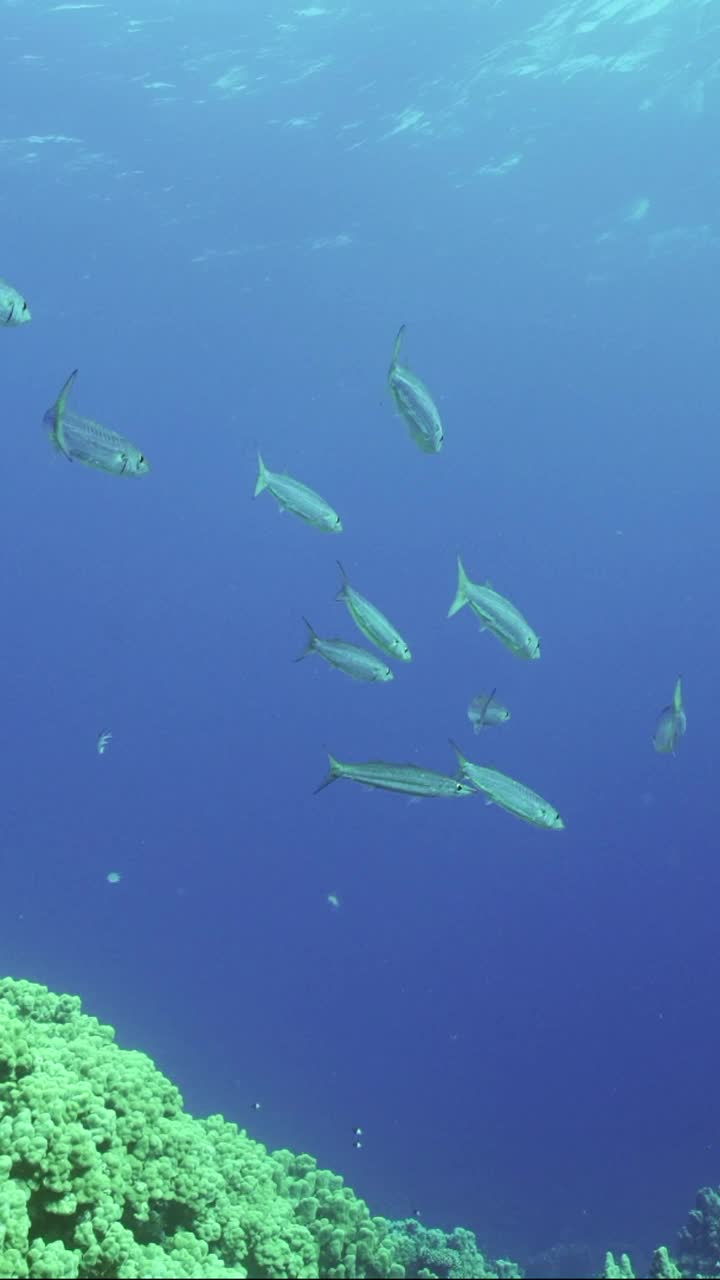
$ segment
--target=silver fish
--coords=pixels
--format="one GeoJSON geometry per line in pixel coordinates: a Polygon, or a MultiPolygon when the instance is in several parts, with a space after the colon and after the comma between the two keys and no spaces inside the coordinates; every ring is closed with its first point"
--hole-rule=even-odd
{"type": "Polygon", "coordinates": [[[677,678],[672,704],[666,706],[660,714],[653,739],[653,744],[656,752],[664,754],[675,754],[680,738],[686,733],[687,720],[683,705],[681,681],[681,677],[677,678]]]}
{"type": "Polygon", "coordinates": [[[343,527],[340,517],[337,513],[318,493],[285,473],[274,473],[267,468],[260,453],[258,451],[258,474],[254,494],[255,498],[267,488],[282,508],[295,514],[306,522],[324,531],[341,532],[343,527]]]}
{"type": "Polygon", "coordinates": [[[52,442],[69,461],[76,461],[111,474],[128,476],[145,475],[151,468],[145,456],[136,446],[119,434],[86,417],[67,409],[67,400],[78,373],[76,369],[66,381],[55,404],[44,414],[44,424],[50,428],[52,442]]]}
{"type": "Polygon", "coordinates": [[[372,682],[387,682],[394,678],[393,672],[383,660],[373,653],[360,647],[336,638],[326,639],[319,637],[308,620],[303,618],[309,633],[305,648],[295,661],[301,661],[311,653],[316,652],[330,664],[354,679],[372,682]]]}
{"type": "Polygon", "coordinates": [[[451,744],[456,753],[462,774],[474,787],[485,794],[490,802],[494,803],[530,824],[547,829],[562,830],[565,825],[558,811],[539,795],[524,785],[497,770],[474,764],[465,757],[455,742],[451,740],[451,744]]]}
{"type": "Polygon", "coordinates": [[[469,796],[473,794],[473,788],[458,778],[444,775],[413,764],[396,764],[379,761],[360,763],[344,763],[329,755],[330,769],[325,778],[315,790],[315,795],[339,778],[346,778],[367,786],[420,797],[446,797],[469,796]]]}
{"type": "Polygon", "coordinates": [[[17,290],[7,282],[0,278],[0,327],[16,327],[28,323],[31,319],[31,313],[27,302],[17,290]]]}
{"type": "Polygon", "coordinates": [[[479,585],[470,581],[458,555],[458,584],[456,594],[448,612],[448,617],[452,617],[468,603],[481,622],[483,629],[489,630],[516,656],[526,659],[540,659],[540,640],[536,633],[513,603],[492,588],[490,584],[479,585]]]}
{"type": "Polygon", "coordinates": [[[474,697],[468,707],[467,715],[473,726],[474,731],[477,735],[484,726],[492,726],[504,723],[509,719],[511,714],[509,710],[495,700],[496,689],[489,694],[481,693],[474,697]]]}
{"type": "Polygon", "coordinates": [[[357,626],[370,641],[390,656],[405,661],[410,661],[412,656],[409,647],[395,627],[381,611],[351,585],[341,563],[337,560],[343,579],[342,586],[336,598],[345,602],[350,613],[357,626]]]}
{"type": "Polygon", "coordinates": [[[443,427],[439,412],[429,391],[421,379],[399,363],[398,357],[405,329],[404,323],[397,333],[388,375],[388,384],[397,409],[407,425],[411,438],[422,451],[428,453],[437,453],[441,450],[444,439],[443,427]]]}

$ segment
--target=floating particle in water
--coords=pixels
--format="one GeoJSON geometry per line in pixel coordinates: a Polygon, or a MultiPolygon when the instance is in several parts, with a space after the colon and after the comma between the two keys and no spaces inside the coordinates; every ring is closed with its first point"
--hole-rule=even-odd
{"type": "Polygon", "coordinates": [[[113,871],[108,873],[106,878],[108,883],[113,884],[119,883],[121,881],[122,877],[120,873],[113,871]]]}
{"type": "Polygon", "coordinates": [[[339,896],[335,893],[329,893],[327,896],[327,901],[330,906],[334,909],[339,909],[341,905],[341,900],[339,896]]]}

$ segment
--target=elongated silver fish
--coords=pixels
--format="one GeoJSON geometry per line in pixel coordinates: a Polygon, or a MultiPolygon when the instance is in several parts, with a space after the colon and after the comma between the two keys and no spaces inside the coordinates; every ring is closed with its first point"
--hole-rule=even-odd
{"type": "Polygon", "coordinates": [[[660,714],[653,739],[653,744],[656,752],[664,754],[675,754],[681,737],[686,733],[687,721],[682,698],[682,684],[681,677],[677,678],[672,704],[664,708],[660,714]]]}
{"type": "Polygon", "coordinates": [[[0,278],[0,327],[16,327],[28,323],[31,319],[31,313],[27,302],[17,290],[7,282],[0,278]]]}
{"type": "Polygon", "coordinates": [[[473,788],[458,778],[445,775],[411,764],[396,764],[379,761],[360,763],[341,762],[329,754],[330,769],[326,777],[315,790],[315,795],[338,779],[345,778],[367,786],[414,796],[432,798],[468,796],[473,794],[473,788]]]}
{"type": "Polygon", "coordinates": [[[116,475],[133,476],[147,474],[151,467],[145,456],[135,445],[114,431],[67,408],[67,400],[78,373],[76,369],[66,381],[54,406],[44,414],[44,424],[50,428],[52,442],[69,461],[79,461],[91,467],[116,475]]]}
{"type": "Polygon", "coordinates": [[[451,617],[467,604],[481,621],[484,628],[490,631],[515,655],[527,659],[540,659],[540,640],[536,633],[517,608],[507,599],[494,590],[489,583],[482,585],[472,583],[467,576],[461,560],[458,555],[458,584],[456,594],[447,615],[451,617]]]}
{"type": "Polygon", "coordinates": [[[504,723],[510,718],[511,712],[495,699],[496,689],[489,694],[482,692],[473,698],[468,708],[467,715],[473,726],[474,731],[477,735],[484,726],[492,726],[504,723]]]}
{"type": "Polygon", "coordinates": [[[357,626],[370,641],[390,656],[405,661],[410,661],[412,657],[410,649],[398,631],[381,611],[355,589],[351,585],[341,563],[337,560],[337,562],[344,580],[336,598],[345,602],[350,613],[357,626]]]}
{"type": "Polygon", "coordinates": [[[343,527],[340,517],[334,509],[315,491],[284,473],[274,473],[267,468],[260,453],[258,451],[258,474],[254,494],[255,498],[267,488],[283,509],[291,512],[318,529],[333,532],[341,532],[343,527]]]}
{"type": "Polygon", "coordinates": [[[394,678],[393,672],[383,660],[373,653],[360,647],[336,638],[325,639],[318,636],[309,621],[303,618],[309,633],[305,648],[295,661],[301,661],[311,653],[316,652],[329,663],[353,679],[371,682],[387,682],[394,678]]]}
{"type": "Polygon", "coordinates": [[[430,392],[421,379],[399,363],[399,353],[406,326],[402,324],[397,334],[388,375],[388,384],[397,409],[407,425],[411,438],[422,451],[428,453],[438,453],[443,446],[444,434],[441,418],[430,392]]]}
{"type": "Polygon", "coordinates": [[[463,754],[455,742],[450,740],[457,757],[462,775],[478,790],[484,793],[489,800],[530,824],[543,828],[560,830],[564,828],[564,822],[556,809],[535,792],[501,772],[472,763],[463,754]]]}

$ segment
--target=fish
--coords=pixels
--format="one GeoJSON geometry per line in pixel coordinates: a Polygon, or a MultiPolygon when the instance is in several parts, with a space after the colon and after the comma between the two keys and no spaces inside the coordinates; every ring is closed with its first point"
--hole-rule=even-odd
{"type": "Polygon", "coordinates": [[[98,735],[96,745],[98,754],[104,754],[110,741],[112,738],[112,733],[109,731],[101,731],[98,735]]]}
{"type": "Polygon", "coordinates": [[[370,787],[421,797],[455,797],[472,795],[474,789],[460,778],[449,776],[408,763],[395,764],[382,761],[371,761],[363,763],[344,763],[329,754],[329,772],[313,793],[317,794],[338,779],[345,778],[370,787]]]}
{"type": "Polygon", "coordinates": [[[132,443],[114,431],[88,418],[67,409],[67,401],[78,373],[76,369],[66,381],[54,405],[46,411],[43,422],[51,431],[51,440],[58,450],[70,461],[79,461],[89,466],[112,474],[130,476],[147,474],[150,469],[150,465],[144,454],[132,443]]]}
{"type": "Polygon", "coordinates": [[[680,675],[676,682],[672,704],[663,708],[658,720],[653,739],[653,745],[656,752],[663,754],[671,754],[675,755],[679,740],[686,732],[687,721],[682,698],[682,681],[680,675]]]}
{"type": "Polygon", "coordinates": [[[388,383],[396,408],[406,423],[410,436],[424,453],[435,454],[441,450],[444,440],[444,430],[440,415],[430,392],[421,379],[399,363],[399,354],[406,326],[402,324],[397,334],[388,375],[388,383]]]}
{"type": "Polygon", "coordinates": [[[458,555],[458,582],[456,594],[448,612],[448,617],[452,617],[468,603],[481,622],[483,629],[489,630],[516,656],[526,659],[539,659],[541,654],[539,637],[517,608],[507,599],[494,590],[488,581],[483,585],[472,583],[466,573],[460,557],[458,555]]]}
{"type": "Polygon", "coordinates": [[[17,290],[7,282],[0,278],[0,327],[17,327],[27,323],[31,320],[31,312],[27,302],[17,290]]]}
{"type": "Polygon", "coordinates": [[[474,733],[478,734],[484,726],[492,726],[504,723],[510,718],[511,714],[509,710],[495,700],[495,689],[489,694],[482,692],[472,699],[468,707],[467,715],[473,726],[474,733]]]}
{"type": "Polygon", "coordinates": [[[387,682],[394,679],[394,674],[384,661],[373,653],[360,647],[337,638],[324,639],[318,636],[309,621],[303,618],[309,633],[305,648],[296,660],[300,661],[315,651],[329,663],[353,679],[371,682],[387,682]]]}
{"type": "Polygon", "coordinates": [[[258,450],[258,474],[254,494],[255,498],[266,489],[274,496],[281,508],[298,516],[307,523],[321,530],[340,533],[343,528],[340,516],[318,493],[285,473],[273,473],[265,465],[262,456],[258,450]]]}
{"type": "Polygon", "coordinates": [[[379,609],[351,586],[342,564],[338,559],[337,563],[343,578],[342,586],[335,599],[345,602],[352,617],[360,631],[375,645],[390,656],[408,662],[413,658],[409,647],[395,627],[379,609]]]}
{"type": "Polygon", "coordinates": [[[451,738],[450,742],[456,754],[462,775],[478,790],[484,793],[489,800],[530,824],[547,829],[562,830],[565,825],[558,811],[537,793],[501,772],[472,763],[465,757],[456,743],[451,738]]]}

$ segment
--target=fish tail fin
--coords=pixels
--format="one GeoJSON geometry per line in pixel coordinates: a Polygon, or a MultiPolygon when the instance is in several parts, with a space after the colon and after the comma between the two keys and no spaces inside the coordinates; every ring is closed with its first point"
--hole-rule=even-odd
{"type": "Polygon", "coordinates": [[[253,497],[256,497],[268,487],[268,473],[259,449],[257,454],[258,462],[258,474],[253,497]]]}
{"type": "Polygon", "coordinates": [[[346,600],[346,593],[348,582],[348,576],[341,562],[338,559],[336,562],[340,570],[342,577],[342,583],[336,595],[336,600],[341,601],[346,600]]]}
{"type": "Polygon", "coordinates": [[[682,690],[682,677],[678,676],[674,692],[673,701],[674,709],[676,713],[680,713],[683,711],[682,690]]]}
{"type": "Polygon", "coordinates": [[[398,358],[406,327],[405,323],[402,323],[397,333],[393,349],[389,372],[389,376],[391,376],[398,363],[398,358]]]}
{"type": "Polygon", "coordinates": [[[317,634],[308,619],[303,617],[308,633],[306,640],[305,646],[295,661],[298,662],[302,660],[312,652],[316,646],[317,634]]]}
{"type": "Polygon", "coordinates": [[[77,368],[68,377],[59,394],[52,411],[52,438],[53,442],[69,461],[72,461],[65,439],[64,422],[64,414],[68,398],[78,373],[77,368]]]}
{"type": "Polygon", "coordinates": [[[469,584],[469,580],[465,572],[460,556],[458,554],[458,582],[456,594],[448,612],[447,616],[452,617],[467,603],[468,599],[467,589],[469,584]]]}
{"type": "Polygon", "coordinates": [[[314,790],[313,794],[317,794],[330,785],[339,778],[343,776],[343,772],[342,765],[328,752],[329,770],[326,776],[314,790]]]}

